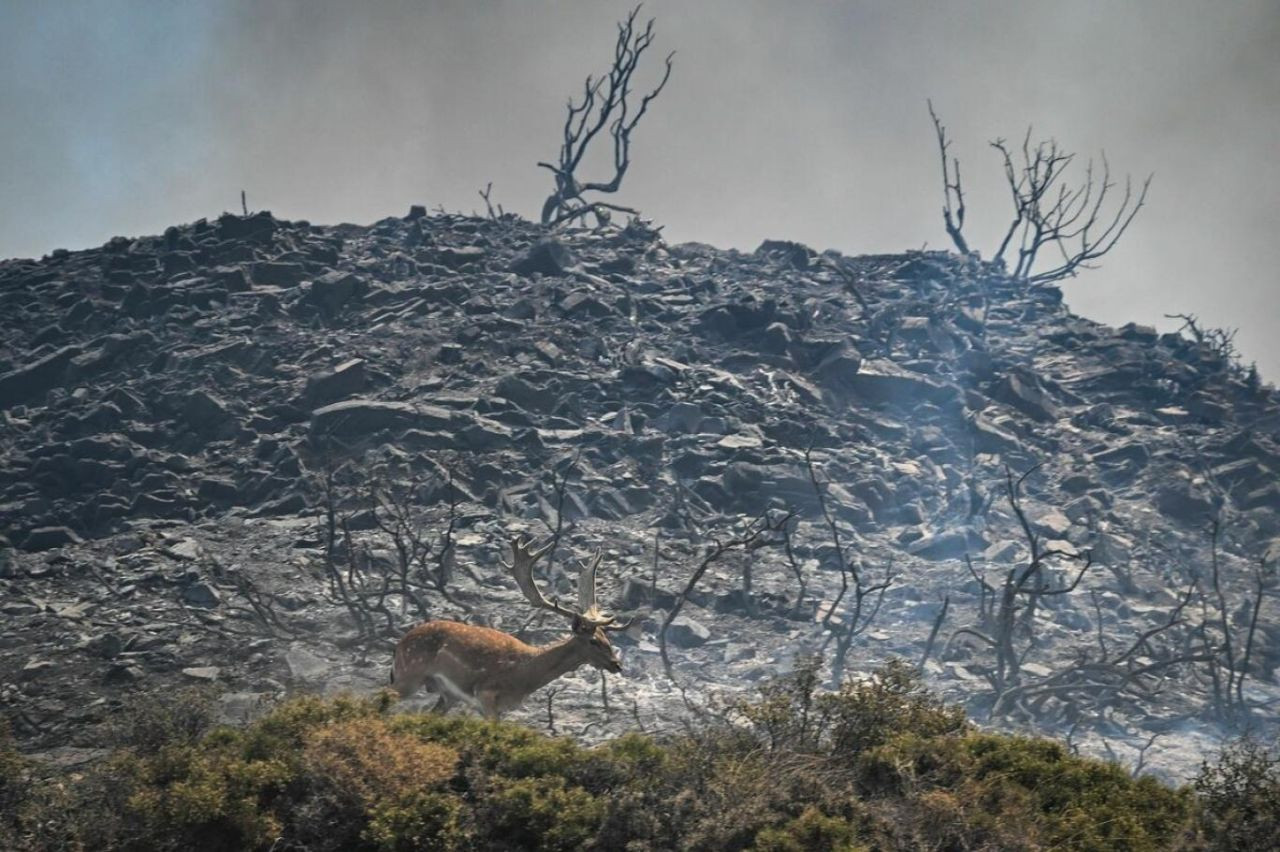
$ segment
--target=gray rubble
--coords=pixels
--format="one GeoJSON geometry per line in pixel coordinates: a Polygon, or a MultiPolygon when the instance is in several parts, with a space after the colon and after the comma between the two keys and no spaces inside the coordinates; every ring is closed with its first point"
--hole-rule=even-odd
{"type": "MultiPolygon", "coordinates": [[[[582,670],[527,701],[518,718],[545,725],[549,701],[559,730],[595,739],[637,726],[661,731],[694,699],[752,689],[806,653],[833,654],[844,609],[831,610],[842,579],[830,526],[840,533],[845,562],[866,577],[895,574],[871,625],[849,645],[846,674],[868,671],[892,655],[918,661],[947,598],[946,621],[925,668],[932,685],[982,719],[991,708],[988,658],[955,632],[979,626],[984,587],[1029,558],[1028,539],[1006,496],[1007,471],[1026,473],[1020,503],[1039,546],[1093,562],[1077,586],[1036,610],[1024,678],[1053,678],[1092,645],[1118,646],[1160,622],[1211,559],[1210,521],[1234,625],[1248,609],[1255,566],[1274,572],[1280,526],[1280,402],[1274,390],[1202,343],[1134,325],[1116,329],[1071,314],[1054,286],[1026,288],[976,259],[936,252],[850,257],[774,240],[752,253],[665,243],[650,228],[551,231],[520,220],[437,215],[322,227],[256,213],[170,228],[162,237],[116,238],[99,248],[0,262],[0,706],[26,749],[97,748],[100,729],[132,694],[199,684],[221,691],[221,716],[242,722],[291,689],[372,691],[386,685],[391,642],[420,612],[490,624],[538,642],[558,635],[553,618],[534,618],[497,562],[509,533],[563,534],[547,582],[567,596],[569,560],[605,548],[601,598],[638,619],[618,640],[625,674],[609,678],[606,713],[597,672],[582,670]],[[395,565],[397,551],[376,499],[406,493],[415,523],[437,547],[446,528],[454,544],[445,591],[390,601],[371,638],[336,596],[325,564],[395,565]],[[709,547],[763,513],[796,512],[793,547],[728,552],[707,569],[669,633],[674,683],[662,668],[658,628],[709,547]]],[[[1084,748],[1125,747],[1160,733],[1145,764],[1178,776],[1231,729],[1207,709],[1209,682],[1186,667],[1175,685],[1084,718],[1051,699],[1030,716],[1001,715],[989,724],[1071,736],[1084,748]]],[[[1275,722],[1280,645],[1276,594],[1262,602],[1245,684],[1255,720],[1275,722]]]]}

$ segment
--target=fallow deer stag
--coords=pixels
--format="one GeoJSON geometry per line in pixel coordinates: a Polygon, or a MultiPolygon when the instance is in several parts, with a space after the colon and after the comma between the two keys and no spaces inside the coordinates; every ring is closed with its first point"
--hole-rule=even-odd
{"type": "Polygon", "coordinates": [[[507,567],[530,604],[562,615],[570,621],[571,636],[545,646],[531,646],[509,634],[494,629],[443,620],[428,621],[411,628],[396,646],[391,683],[403,699],[427,684],[441,697],[444,710],[461,701],[493,719],[518,706],[529,694],[586,663],[606,672],[619,672],[622,666],[605,632],[624,629],[630,624],[617,624],[615,617],[602,614],[596,603],[596,572],[602,559],[599,551],[591,561],[582,565],[578,580],[578,606],[575,612],[543,597],[532,578],[532,567],[553,545],[534,550],[531,542],[519,536],[511,540],[513,559],[507,567]]]}

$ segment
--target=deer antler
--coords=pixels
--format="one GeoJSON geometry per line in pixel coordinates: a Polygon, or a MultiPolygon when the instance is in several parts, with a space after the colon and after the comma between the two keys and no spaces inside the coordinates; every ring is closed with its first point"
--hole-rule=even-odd
{"type": "Polygon", "coordinates": [[[537,550],[532,548],[533,541],[517,536],[511,540],[513,559],[511,564],[506,565],[526,599],[536,607],[548,610],[577,622],[583,623],[591,628],[602,628],[612,630],[626,629],[631,622],[618,625],[615,618],[601,612],[596,603],[596,574],[603,555],[599,550],[589,562],[581,564],[578,580],[578,611],[573,611],[543,596],[532,577],[532,569],[537,560],[547,553],[554,544],[549,544],[537,550]]]}
{"type": "Polygon", "coordinates": [[[634,618],[622,624],[616,623],[616,617],[602,612],[596,603],[596,574],[602,558],[602,552],[598,550],[589,563],[582,563],[578,580],[579,618],[593,625],[608,630],[625,630],[633,623],[634,618]]]}
{"type": "Polygon", "coordinates": [[[536,607],[546,609],[573,620],[578,614],[552,601],[547,600],[538,589],[532,575],[532,568],[537,561],[550,550],[554,542],[536,550],[532,548],[533,540],[525,540],[519,535],[510,541],[513,555],[512,563],[506,566],[527,600],[536,607]]]}
{"type": "Polygon", "coordinates": [[[602,558],[602,552],[598,550],[594,557],[588,563],[580,563],[581,566],[577,583],[579,613],[584,614],[595,613],[597,609],[596,598],[596,573],[602,558]]]}

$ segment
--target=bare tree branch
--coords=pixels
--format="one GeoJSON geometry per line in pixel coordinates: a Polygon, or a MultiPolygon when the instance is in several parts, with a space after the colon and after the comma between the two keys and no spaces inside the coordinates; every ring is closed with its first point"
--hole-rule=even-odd
{"type": "Polygon", "coordinates": [[[946,135],[946,129],[935,112],[930,99],[927,106],[936,131],[943,174],[944,194],[943,216],[946,229],[957,249],[962,254],[969,255],[970,249],[962,233],[966,212],[958,157],[948,160],[948,150],[950,143],[946,135]]]}
{"type": "Polygon", "coordinates": [[[668,678],[674,680],[672,664],[667,649],[667,631],[678,616],[688,598],[710,566],[730,550],[740,548],[749,551],[781,543],[781,539],[776,539],[769,534],[775,533],[782,534],[793,517],[793,513],[787,512],[777,519],[772,518],[767,511],[764,515],[749,523],[741,533],[726,541],[713,539],[710,547],[665,618],[659,631],[659,645],[660,653],[668,678]]]}
{"type": "MultiPolygon", "coordinates": [[[[1064,175],[1077,156],[1065,150],[1052,138],[1033,144],[1030,126],[1017,149],[1000,137],[989,143],[999,154],[1012,208],[1012,218],[991,259],[994,264],[1011,264],[1010,276],[1031,286],[1076,276],[1080,270],[1095,268],[1094,262],[1112,250],[1144,205],[1153,175],[1136,186],[1127,175],[1119,203],[1108,202],[1119,185],[1113,180],[1105,151],[1100,156],[1100,171],[1091,159],[1085,166],[1082,180],[1074,185],[1067,183],[1064,175]],[[1049,254],[1056,255],[1056,260],[1044,265],[1049,254]]],[[[930,101],[927,106],[935,128],[943,171],[944,202],[943,209],[944,226],[960,253],[967,254],[971,251],[962,233],[966,213],[958,158],[949,157],[950,140],[930,101]]]]}
{"type": "Polygon", "coordinates": [[[540,219],[544,225],[555,225],[593,213],[602,218],[606,209],[636,214],[634,209],[582,197],[588,192],[611,194],[618,191],[630,164],[631,135],[653,101],[662,91],[670,77],[674,52],[667,55],[663,74],[658,84],[635,105],[633,99],[632,78],[644,53],[652,45],[654,20],[650,19],[642,30],[636,26],[640,6],[636,6],[618,26],[613,62],[608,72],[600,77],[587,76],[580,101],[569,100],[562,132],[562,142],[556,163],[538,162],[538,166],[552,172],[556,188],[543,205],[540,219]],[[578,173],[589,146],[606,128],[613,141],[613,176],[606,180],[582,182],[578,173]]]}

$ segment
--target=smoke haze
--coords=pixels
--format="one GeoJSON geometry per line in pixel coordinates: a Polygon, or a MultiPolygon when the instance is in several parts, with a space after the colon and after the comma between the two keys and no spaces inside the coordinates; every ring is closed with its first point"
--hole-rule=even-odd
{"type": "MultiPolygon", "coordinates": [[[[931,97],[952,138],[966,180],[970,244],[989,254],[1010,213],[998,159],[985,143],[998,136],[1020,140],[1028,125],[1086,157],[1104,149],[1115,174],[1156,175],[1147,206],[1101,268],[1063,285],[1076,311],[1109,323],[1140,322],[1174,329],[1162,313],[1196,313],[1205,326],[1239,327],[1238,346],[1274,382],[1280,375],[1276,299],[1280,252],[1280,5],[1273,0],[1216,4],[1183,0],[925,3],[652,0],[641,12],[657,18],[657,40],[639,74],[651,86],[667,50],[678,50],[671,82],[634,134],[632,166],[618,199],[665,226],[665,237],[750,249],[769,236],[852,253],[951,247],[942,226],[939,164],[925,100],[931,97]]],[[[405,213],[412,202],[466,211],[484,207],[475,192],[492,180],[496,202],[534,218],[549,190],[549,174],[534,162],[555,157],[566,99],[610,60],[615,23],[630,5],[586,0],[431,2],[0,2],[0,256],[38,256],[58,247],[79,248],[237,209],[242,188],[251,208],[318,222],[367,221],[405,213]]]]}

